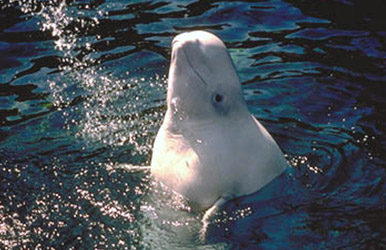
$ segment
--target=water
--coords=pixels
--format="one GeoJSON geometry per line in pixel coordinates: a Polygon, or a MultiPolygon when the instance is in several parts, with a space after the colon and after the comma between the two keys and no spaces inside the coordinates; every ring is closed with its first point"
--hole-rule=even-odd
{"type": "Polygon", "coordinates": [[[385,127],[386,105],[386,20],[381,1],[366,2],[350,0],[320,1],[282,0],[252,1],[33,1],[0,1],[0,249],[236,249],[317,249],[378,249],[386,247],[385,127]],[[285,153],[290,165],[286,174],[257,194],[230,203],[211,225],[207,243],[199,243],[194,238],[200,226],[200,214],[191,214],[182,199],[151,179],[148,172],[152,143],[165,111],[166,84],[171,40],[176,34],[192,29],[204,29],[215,33],[225,42],[236,65],[250,110],[269,130],[285,153]]]}

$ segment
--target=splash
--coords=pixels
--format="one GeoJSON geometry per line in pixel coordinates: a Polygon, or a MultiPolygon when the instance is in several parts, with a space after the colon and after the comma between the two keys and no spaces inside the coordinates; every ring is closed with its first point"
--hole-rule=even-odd
{"type": "Polygon", "coordinates": [[[151,143],[151,138],[158,127],[161,119],[163,115],[163,111],[158,106],[157,100],[163,91],[163,82],[167,80],[158,76],[154,78],[145,79],[145,78],[125,80],[118,79],[102,75],[96,78],[92,76],[88,80],[84,81],[84,88],[89,93],[87,99],[83,104],[84,118],[79,124],[80,130],[77,135],[83,137],[88,137],[94,141],[98,141],[108,145],[122,145],[129,144],[134,146],[138,154],[146,154],[150,151],[151,143]]]}
{"type": "Polygon", "coordinates": [[[83,36],[80,31],[93,29],[99,23],[99,19],[103,17],[103,12],[96,10],[86,10],[94,12],[91,19],[84,18],[84,11],[67,5],[65,1],[51,1],[40,3],[36,1],[29,2],[19,1],[25,12],[31,12],[39,18],[42,31],[50,34],[53,39],[53,44],[60,57],[59,75],[48,79],[48,85],[51,91],[52,102],[56,109],[63,112],[65,126],[67,130],[75,131],[77,137],[91,143],[99,143],[111,146],[131,145],[133,149],[133,155],[148,155],[151,149],[152,137],[160,123],[163,112],[163,101],[166,90],[165,89],[166,76],[131,76],[130,72],[125,72],[121,75],[116,76],[109,73],[109,68],[99,64],[98,58],[99,54],[90,46],[101,37],[95,36],[83,36]]]}

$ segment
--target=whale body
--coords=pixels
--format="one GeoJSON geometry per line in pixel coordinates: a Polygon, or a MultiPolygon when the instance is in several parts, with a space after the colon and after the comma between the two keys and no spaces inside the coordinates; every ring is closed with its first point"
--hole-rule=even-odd
{"type": "Polygon", "coordinates": [[[157,179],[170,188],[186,197],[193,209],[202,210],[207,210],[206,218],[211,215],[220,205],[232,198],[253,193],[265,186],[286,169],[287,164],[282,152],[272,137],[254,116],[250,114],[243,96],[240,82],[231,59],[223,42],[213,34],[203,31],[194,31],[181,34],[175,37],[172,42],[172,54],[169,72],[167,96],[167,110],[162,124],[158,132],[154,143],[151,164],[151,173],[157,179]]]}

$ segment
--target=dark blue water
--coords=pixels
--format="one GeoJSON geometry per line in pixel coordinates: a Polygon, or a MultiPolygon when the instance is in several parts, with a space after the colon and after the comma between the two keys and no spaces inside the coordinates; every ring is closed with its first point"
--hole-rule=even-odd
{"type": "Polygon", "coordinates": [[[0,1],[0,248],[7,249],[297,249],[386,249],[386,135],[386,25],[385,6],[382,1],[331,0],[327,1],[276,0],[246,1],[42,1],[0,1]],[[178,33],[197,29],[203,29],[214,33],[226,43],[238,71],[249,108],[271,133],[285,153],[290,165],[287,173],[259,193],[231,202],[211,225],[206,243],[196,242],[195,237],[200,226],[200,215],[189,213],[183,201],[152,180],[146,168],[150,161],[152,143],[165,111],[166,84],[171,40],[178,33]]]}

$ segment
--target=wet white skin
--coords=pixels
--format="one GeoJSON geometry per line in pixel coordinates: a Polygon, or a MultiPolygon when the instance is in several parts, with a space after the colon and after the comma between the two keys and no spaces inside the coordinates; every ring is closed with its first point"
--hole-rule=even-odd
{"type": "Polygon", "coordinates": [[[194,31],[176,36],[172,43],[172,57],[169,74],[167,101],[167,111],[162,125],[158,133],[154,144],[151,165],[151,172],[159,180],[167,186],[186,197],[194,209],[205,210],[215,212],[216,208],[231,198],[254,193],[266,185],[285,170],[286,162],[280,149],[268,132],[249,112],[242,95],[241,85],[230,57],[223,42],[211,33],[200,31],[194,31]]]}

